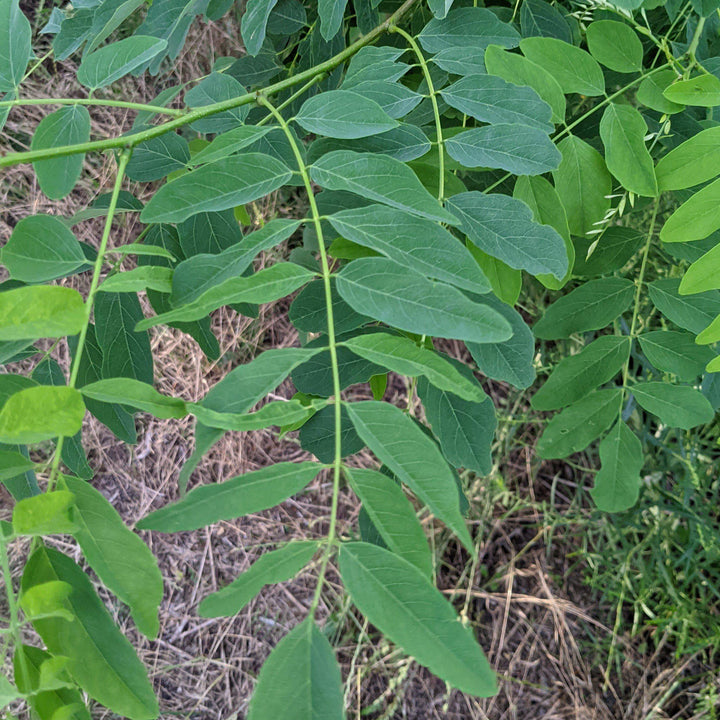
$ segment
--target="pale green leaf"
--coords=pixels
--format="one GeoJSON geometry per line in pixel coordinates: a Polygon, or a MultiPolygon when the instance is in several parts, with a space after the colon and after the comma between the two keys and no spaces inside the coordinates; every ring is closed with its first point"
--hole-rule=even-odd
{"type": "Polygon", "coordinates": [[[112,403],[128,406],[141,411],[150,413],[159,419],[181,418],[189,413],[185,402],[181,399],[161,394],[150,385],[132,378],[121,377],[101,380],[82,386],[81,393],[86,397],[103,402],[112,403]]]}
{"type": "Polygon", "coordinates": [[[342,343],[356,354],[401,375],[412,377],[423,376],[438,388],[475,402],[483,402],[487,397],[479,385],[463,376],[453,365],[436,352],[421,347],[406,337],[391,335],[387,333],[373,333],[357,336],[342,343]]]}
{"type": "Polygon", "coordinates": [[[26,444],[35,443],[61,436],[72,436],[81,430],[85,409],[81,394],[73,388],[61,386],[37,386],[21,390],[10,396],[0,411],[0,442],[10,444],[26,444]]]}
{"type": "Polygon", "coordinates": [[[129,292],[136,293],[148,289],[163,293],[169,294],[172,289],[173,270],[167,267],[147,265],[116,273],[108,277],[98,288],[98,292],[111,292],[116,293],[129,292]]]}
{"type": "Polygon", "coordinates": [[[31,470],[35,467],[34,463],[19,452],[8,450],[0,450],[0,482],[14,478],[31,470]]]}
{"type": "Polygon", "coordinates": [[[666,99],[677,104],[706,107],[710,108],[720,105],[720,79],[708,73],[690,79],[679,80],[665,89],[663,94],[666,99]]]}
{"type": "Polygon", "coordinates": [[[595,96],[602,95],[605,90],[605,82],[602,70],[593,57],[585,51],[556,38],[544,37],[530,37],[520,40],[520,48],[524,55],[531,61],[542,67],[554,77],[565,93],[577,93],[588,96],[595,96]]]}
{"type": "Polygon", "coordinates": [[[13,509],[12,523],[14,534],[22,536],[37,536],[72,533],[78,528],[73,517],[74,496],[71,492],[63,490],[55,490],[18,501],[13,509]]]}
{"type": "Polygon", "coordinates": [[[226,431],[235,431],[244,432],[266,428],[272,426],[284,426],[300,422],[307,418],[320,407],[324,406],[324,401],[318,401],[317,405],[307,406],[296,400],[276,400],[268,403],[258,410],[251,413],[228,413],[218,412],[197,404],[190,404],[188,409],[205,426],[226,431]]]}
{"type": "Polygon", "coordinates": [[[720,127],[712,127],[701,131],[683,142],[660,159],[656,167],[656,175],[660,191],[684,189],[710,180],[720,174],[720,127]]]}
{"type": "Polygon", "coordinates": [[[688,242],[703,239],[720,228],[720,178],[702,188],[694,194],[672,213],[663,226],[660,232],[660,238],[665,242],[688,242]]]}
{"type": "Polygon", "coordinates": [[[681,281],[678,292],[682,295],[698,293],[710,290],[720,289],[720,243],[699,258],[699,259],[692,263],[685,273],[681,281]]]}

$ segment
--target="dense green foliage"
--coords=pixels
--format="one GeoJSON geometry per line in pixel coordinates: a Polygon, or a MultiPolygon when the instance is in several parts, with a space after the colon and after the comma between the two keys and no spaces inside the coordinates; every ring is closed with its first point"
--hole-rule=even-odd
{"type": "Polygon", "coordinates": [[[561,459],[593,447],[600,462],[590,494],[600,512],[631,512],[643,488],[643,471],[661,443],[693,456],[720,403],[715,346],[720,337],[720,127],[713,110],[720,105],[720,3],[620,0],[586,12],[537,0],[486,8],[467,0],[347,1],[248,0],[240,21],[247,56],[219,60],[210,75],[164,90],[150,106],[116,98],[111,86],[127,75],[156,75],[179,55],[192,22],[221,18],[235,3],[221,0],[93,0],[53,11],[45,28],[55,59],[78,59],[77,80],[87,98],[24,99],[23,82],[35,67],[31,25],[15,0],[0,0],[0,120],[30,104],[57,106],[36,128],[28,150],[3,154],[0,167],[32,162],[41,192],[58,201],[74,190],[86,153],[113,152],[118,166],[113,188],[73,218],[37,214],[18,221],[0,254],[8,278],[0,289],[0,363],[40,356],[32,375],[0,374],[0,478],[15,499],[11,523],[2,523],[0,553],[10,616],[2,637],[14,647],[14,679],[0,679],[0,707],[22,698],[40,720],[90,717],[81,693],[130,720],[157,718],[160,711],[145,670],[77,563],[42,541],[44,536],[71,534],[102,585],[128,606],[139,632],[156,638],[163,580],[151,552],[91,483],[93,472],[84,455],[81,429],[86,410],[128,444],[136,441],[133,414],[195,419],[196,450],[180,472],[178,500],[143,517],[137,528],[167,533],[191,530],[269,508],[302,491],[323,472],[334,485],[326,538],[278,547],[199,606],[203,617],[234,616],[266,585],[287,581],[315,560],[318,585],[307,618],[280,642],[261,671],[247,717],[342,718],[341,674],[333,649],[315,621],[330,562],[336,563],[349,599],[374,627],[452,687],[481,698],[496,692],[496,678],[472,632],[434,585],[435,559],[407,491],[455,536],[471,557],[479,551],[463,515],[468,507],[457,470],[488,474],[497,416],[479,376],[529,389],[540,366],[549,371],[530,401],[537,412],[552,412],[536,448],[542,459],[561,459]],[[191,335],[209,359],[220,353],[207,315],[228,305],[245,314],[294,294],[289,313],[303,347],[268,350],[232,370],[197,404],[156,391],[148,329],[167,324],[191,335]],[[299,432],[299,442],[316,460],[285,462],[185,492],[192,469],[225,432],[268,428],[299,432]],[[295,194],[305,193],[296,219],[270,218],[258,229],[242,232],[243,207],[272,193],[295,194]],[[92,108],[105,105],[137,111],[133,128],[119,138],[90,139],[92,108]],[[354,539],[337,533],[338,494],[346,481],[363,505],[354,539]],[[19,590],[11,581],[6,546],[23,536],[33,538],[19,590]],[[134,213],[145,228],[130,246],[112,246],[113,222],[119,213],[134,213]],[[408,409],[383,401],[388,372],[410,377],[408,409]],[[106,219],[97,249],[78,243],[72,227],[98,215],[106,219]],[[67,341],[72,358],[68,376],[37,340],[67,341]],[[256,271],[254,258],[288,240],[295,249],[289,257],[256,271]],[[366,447],[378,458],[378,470],[353,468],[346,459],[366,447]],[[158,185],[145,204],[124,189],[126,180],[158,185]],[[257,406],[288,377],[298,394],[257,406]],[[54,282],[79,273],[89,276],[86,294],[54,282]],[[47,650],[22,644],[22,624],[31,623],[47,650]],[[443,352],[445,339],[462,341],[468,354],[456,359],[443,352]],[[110,253],[137,257],[137,268],[120,272],[110,253]],[[346,388],[367,383],[366,399],[351,401],[346,388]],[[44,460],[27,448],[49,440],[54,446],[44,460]],[[145,293],[156,314],[145,318],[137,293],[145,293]],[[425,412],[413,416],[415,394],[425,412]]]}

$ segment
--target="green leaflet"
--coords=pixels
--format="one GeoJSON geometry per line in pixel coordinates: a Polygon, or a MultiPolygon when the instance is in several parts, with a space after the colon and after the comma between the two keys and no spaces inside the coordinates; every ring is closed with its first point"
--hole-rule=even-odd
{"type": "Polygon", "coordinates": [[[248,720],[272,720],[283,716],[291,707],[294,720],[344,720],[344,711],[340,669],[335,658],[333,650],[326,637],[315,625],[312,618],[308,617],[285,636],[272,652],[262,667],[249,707],[248,720]]]}
{"type": "Polygon", "coordinates": [[[350,150],[383,154],[404,162],[409,162],[425,155],[431,150],[431,144],[424,132],[415,126],[402,122],[397,128],[369,137],[358,140],[340,140],[328,138],[318,138],[309,146],[309,158],[313,160],[329,152],[340,150],[350,150]]]}
{"type": "MultiPolygon", "coordinates": [[[[315,413],[300,429],[298,439],[302,448],[306,451],[313,454],[321,462],[332,464],[335,457],[335,412],[334,407],[328,406],[315,413]]],[[[345,405],[341,411],[341,456],[345,457],[357,453],[366,446],[355,430],[349,417],[345,405]]]]}
{"type": "MultiPolygon", "coordinates": [[[[61,146],[86,142],[90,139],[90,118],[87,108],[79,105],[62,107],[44,118],[38,125],[31,141],[31,150],[42,150],[61,146]]],[[[42,191],[51,199],[57,200],[69,195],[79,178],[84,160],[84,154],[80,153],[68,156],[37,161],[32,164],[42,191]]]]}
{"type": "Polygon", "coordinates": [[[440,91],[440,95],[448,104],[480,121],[494,124],[502,123],[529,126],[548,133],[553,130],[551,107],[530,87],[517,85],[507,82],[497,75],[475,74],[464,77],[440,91]]]}
{"type": "Polygon", "coordinates": [[[568,270],[561,280],[550,274],[541,274],[537,277],[545,286],[551,289],[561,289],[571,277],[575,260],[575,247],[570,236],[566,212],[556,190],[546,178],[537,176],[522,176],[517,178],[513,191],[513,197],[527,204],[531,209],[533,217],[536,223],[552,226],[563,239],[568,261],[568,270]]]}
{"type": "Polygon", "coordinates": [[[666,278],[651,282],[648,287],[650,298],[654,304],[663,315],[678,326],[695,334],[701,333],[720,313],[720,292],[714,290],[687,296],[679,295],[680,280],[675,278],[666,278]]]}
{"type": "Polygon", "coordinates": [[[667,87],[663,92],[664,97],[671,102],[678,104],[707,107],[714,107],[720,104],[720,79],[709,73],[685,80],[680,80],[667,87]]]}
{"type": "Polygon", "coordinates": [[[315,273],[293,263],[279,262],[248,277],[232,277],[205,291],[195,300],[181,307],[141,321],[136,326],[136,330],[143,330],[161,324],[166,324],[171,322],[199,320],[221,306],[247,302],[261,304],[274,301],[287,295],[302,286],[315,277],[315,273]]]}
{"type": "Polygon", "coordinates": [[[149,529],[167,533],[197,529],[220,521],[233,519],[272,507],[304,489],[322,469],[321,465],[311,462],[283,462],[215,484],[201,486],[191,491],[180,501],[151,513],[136,524],[139,529],[149,529]]]}
{"type": "Polygon", "coordinates": [[[682,204],[666,221],[660,232],[660,238],[665,242],[687,242],[703,239],[720,228],[720,178],[701,189],[682,204]]]}
{"type": "Polygon", "coordinates": [[[533,327],[534,334],[538,339],[550,340],[568,337],[574,333],[602,329],[620,315],[631,305],[635,286],[633,282],[623,278],[608,277],[589,281],[554,302],[546,311],[542,318],[533,327]]]}
{"type": "Polygon", "coordinates": [[[81,390],[83,395],[92,399],[109,403],[114,403],[131,407],[141,411],[148,412],[161,419],[186,417],[188,410],[185,402],[181,399],[160,394],[149,384],[130,378],[114,378],[97,381],[83,386],[81,390]]]}
{"type": "MultiPolygon", "coordinates": [[[[439,442],[443,454],[455,468],[465,468],[484,475],[489,474],[492,468],[491,448],[497,423],[494,406],[491,400],[486,396],[482,402],[474,402],[464,396],[449,393],[428,383],[425,378],[421,378],[417,386],[417,391],[425,410],[427,420],[439,442]]],[[[462,374],[472,378],[471,372],[467,371],[462,374]]]]}
{"type": "Polygon", "coordinates": [[[158,266],[143,266],[111,275],[97,288],[101,292],[112,292],[116,293],[129,292],[136,293],[148,289],[167,294],[171,292],[173,272],[170,268],[158,266]]]}
{"type": "Polygon", "coordinates": [[[643,105],[658,112],[669,114],[675,114],[680,112],[685,109],[684,105],[672,102],[664,96],[664,90],[677,78],[674,69],[668,68],[667,69],[658,71],[644,79],[638,87],[636,95],[636,100],[643,105]]]}
{"type": "Polygon", "coordinates": [[[561,87],[564,93],[578,93],[583,95],[592,96],[602,95],[605,90],[605,83],[602,70],[592,56],[585,51],[556,38],[542,37],[529,37],[520,40],[520,48],[523,54],[531,61],[541,66],[552,75],[561,87]]]}
{"type": "Polygon", "coordinates": [[[616,72],[627,73],[642,71],[642,63],[644,52],[641,41],[633,29],[624,23],[611,20],[602,20],[593,22],[587,27],[586,36],[589,52],[597,61],[616,72]]]}
{"type": "Polygon", "coordinates": [[[40,690],[42,686],[47,684],[47,665],[58,661],[47,652],[38,648],[25,645],[16,648],[13,659],[14,675],[18,688],[24,693],[33,693],[28,699],[29,706],[41,719],[57,717],[64,720],[63,711],[70,706],[74,715],[71,720],[91,720],[90,713],[85,705],[80,691],[64,686],[71,680],[65,669],[55,674],[57,688],[40,690]]]}
{"type": "Polygon", "coordinates": [[[69,275],[87,262],[81,247],[73,234],[66,224],[56,217],[48,215],[35,215],[24,218],[15,226],[9,240],[0,252],[0,259],[12,278],[26,283],[38,283],[69,275]]]}
{"type": "Polygon", "coordinates": [[[216,136],[211,142],[192,156],[189,162],[191,166],[214,162],[232,155],[240,150],[253,144],[262,138],[274,128],[270,125],[261,127],[248,125],[249,126],[240,126],[216,136]]]}
{"type": "Polygon", "coordinates": [[[595,224],[601,221],[610,206],[609,196],[612,191],[612,180],[603,158],[597,150],[580,138],[570,135],[559,142],[557,146],[562,156],[560,165],[553,175],[556,190],[566,210],[570,232],[574,235],[584,235],[595,228],[595,224]]]}
{"type": "Polygon", "coordinates": [[[641,481],[640,472],[644,464],[644,458],[640,441],[624,422],[619,421],[601,442],[599,448],[601,467],[595,478],[594,487],[589,491],[598,508],[606,512],[619,512],[629,509],[637,502],[641,481]]]}
{"type": "Polygon", "coordinates": [[[109,590],[130,607],[133,618],[139,630],[150,639],[156,638],[159,630],[158,607],[163,597],[163,581],[155,557],[142,540],[125,526],[118,513],[102,494],[85,481],[73,477],[63,476],[59,484],[74,495],[74,509],[73,518],[78,527],[73,534],[90,566],[109,590]]]}
{"type": "Polygon", "coordinates": [[[469,168],[480,167],[499,168],[515,174],[528,175],[539,175],[557,168],[561,160],[561,155],[545,132],[537,128],[516,124],[494,124],[465,131],[445,141],[445,146],[449,155],[464,166],[469,168]]]}
{"type": "Polygon", "coordinates": [[[448,209],[456,215],[462,229],[473,243],[482,250],[516,269],[523,269],[532,274],[551,273],[559,279],[564,277],[568,269],[568,258],[564,240],[552,227],[534,222],[532,218],[532,210],[520,200],[501,194],[488,194],[472,191],[451,197],[447,203],[448,209]]]}
{"type": "Polygon", "coordinates": [[[357,432],[373,453],[397,475],[437,517],[453,530],[466,548],[473,554],[474,548],[471,538],[459,509],[457,491],[453,473],[433,441],[400,409],[388,403],[373,401],[363,401],[347,405],[348,413],[357,432]]]}
{"type": "Polygon", "coordinates": [[[374,257],[355,260],[350,263],[337,275],[336,284],[340,296],[357,311],[398,328],[419,334],[481,342],[495,342],[509,339],[511,332],[508,323],[492,309],[473,302],[452,286],[432,282],[418,273],[388,259],[374,257]]]}
{"type": "Polygon", "coordinates": [[[167,41],[148,36],[135,35],[122,40],[118,41],[93,52],[85,57],[77,71],[77,79],[81,84],[94,90],[111,84],[145,64],[167,48],[167,41]]]}
{"type": "Polygon", "coordinates": [[[30,23],[20,9],[18,0],[0,0],[0,92],[13,91],[21,82],[24,76],[27,65],[32,55],[31,39],[32,32],[30,23]]]}
{"type": "Polygon", "coordinates": [[[430,58],[430,61],[443,70],[449,73],[459,75],[468,75],[481,73],[485,64],[484,61],[485,52],[482,47],[473,48],[469,47],[458,46],[445,48],[430,58]]]}
{"type": "Polygon", "coordinates": [[[0,450],[0,482],[11,479],[28,471],[34,468],[35,464],[19,452],[7,450],[0,450]]]}
{"type": "Polygon", "coordinates": [[[280,583],[291,579],[296,575],[310,562],[320,546],[318,541],[289,542],[278,549],[265,553],[237,578],[228,585],[206,597],[199,606],[198,613],[201,617],[230,617],[240,612],[266,585],[280,583]]]}
{"type": "Polygon", "coordinates": [[[511,338],[501,343],[490,343],[484,344],[468,343],[467,347],[481,372],[491,378],[509,383],[520,389],[528,388],[534,381],[536,375],[534,366],[535,342],[532,332],[518,312],[493,295],[489,295],[482,299],[501,314],[510,323],[513,334],[511,338]]]}
{"type": "Polygon", "coordinates": [[[104,4],[98,8],[94,16],[91,31],[92,40],[88,42],[84,49],[84,54],[90,53],[102,44],[122,23],[126,19],[139,9],[143,4],[142,0],[126,0],[123,2],[118,1],[104,4]]]}
{"type": "Polygon", "coordinates": [[[42,583],[59,580],[69,584],[73,588],[66,605],[74,617],[70,632],[67,620],[55,617],[35,620],[33,625],[52,654],[68,657],[67,670],[73,678],[91,697],[117,713],[132,720],[153,720],[158,717],[159,709],[145,670],[128,641],[122,636],[96,594],[89,579],[71,559],[53,549],[40,547],[29,559],[24,571],[22,581],[23,592],[42,583]]]}
{"type": "MultiPolygon", "coordinates": [[[[297,330],[307,333],[328,333],[328,322],[326,306],[325,287],[322,279],[317,279],[308,284],[298,293],[290,307],[288,317],[297,330]]],[[[331,296],[334,326],[337,336],[349,332],[368,323],[371,319],[353,310],[338,294],[333,280],[331,284],[331,296]]]]}
{"type": "Polygon", "coordinates": [[[187,141],[177,133],[169,132],[163,135],[141,143],[134,149],[133,154],[126,168],[126,176],[133,180],[147,182],[158,180],[186,166],[190,159],[190,153],[187,141]]]}
{"type": "Polygon", "coordinates": [[[189,411],[196,416],[199,422],[210,428],[215,428],[227,431],[239,431],[243,432],[260,429],[272,426],[284,426],[301,422],[310,417],[317,407],[322,405],[324,401],[318,401],[318,405],[309,407],[296,400],[280,400],[270,402],[255,412],[247,413],[224,413],[211,410],[201,405],[193,404],[188,405],[189,411]]]}
{"type": "Polygon", "coordinates": [[[388,156],[340,150],[326,154],[310,167],[310,175],[313,181],[328,190],[347,191],[358,194],[372,201],[380,202],[395,208],[426,218],[453,225],[456,223],[455,218],[441,207],[422,185],[412,170],[405,164],[388,156]]]}
{"type": "Polygon", "coordinates": [[[433,561],[426,537],[412,505],[397,482],[383,473],[374,469],[344,469],[352,487],[362,502],[363,507],[388,548],[394,553],[419,569],[426,578],[432,579],[433,571],[433,561]]]}
{"type": "Polygon", "coordinates": [[[713,409],[709,402],[701,392],[691,387],[674,385],[660,382],[643,382],[632,386],[631,391],[639,405],[652,414],[657,416],[662,423],[672,427],[678,427],[686,430],[711,422],[715,414],[713,409]]]}
{"type": "Polygon", "coordinates": [[[459,48],[483,49],[492,44],[510,48],[517,47],[521,38],[516,29],[509,24],[501,22],[493,12],[485,8],[467,7],[451,10],[444,19],[432,19],[423,29],[418,38],[424,50],[430,53],[436,53],[446,49],[459,48]]]}
{"type": "Polygon", "coordinates": [[[266,28],[270,14],[278,0],[248,0],[245,11],[242,17],[241,28],[243,42],[247,51],[250,55],[255,56],[259,53],[265,40],[266,28]]]}
{"type": "Polygon", "coordinates": [[[451,685],[466,693],[480,697],[495,695],[496,689],[494,673],[470,631],[460,623],[452,606],[416,567],[387,550],[365,543],[343,543],[340,552],[340,573],[354,603],[372,623],[422,665],[427,667],[451,685]]]}
{"type": "Polygon", "coordinates": [[[476,383],[467,379],[449,362],[433,351],[419,346],[410,339],[385,333],[374,333],[365,335],[359,335],[342,343],[356,354],[399,374],[412,377],[421,375],[438,388],[476,402],[483,402],[487,396],[476,383]]]}
{"type": "Polygon", "coordinates": [[[631,343],[630,337],[609,335],[598,338],[578,353],[564,358],[558,363],[544,384],[531,400],[532,407],[537,410],[550,410],[562,408],[584,397],[599,386],[612,379],[623,367],[629,356],[631,343]]]}
{"type": "Polygon", "coordinates": [[[710,180],[717,176],[720,172],[718,165],[720,158],[720,127],[712,127],[701,131],[683,142],[660,159],[656,167],[656,173],[659,190],[663,191],[684,189],[710,180]]]}
{"type": "Polygon", "coordinates": [[[620,182],[624,188],[639,195],[654,197],[659,193],[652,159],[646,147],[644,138],[648,131],[647,125],[638,110],[631,106],[612,103],[606,107],[601,120],[599,132],[605,149],[605,157],[608,169],[620,182]]]}
{"type": "Polygon", "coordinates": [[[279,188],[290,180],[292,173],[284,163],[272,157],[259,153],[247,153],[242,155],[232,156],[205,165],[161,187],[142,211],[140,218],[145,223],[167,222],[172,223],[182,222],[193,215],[201,212],[225,210],[258,199],[279,188]]]}
{"type": "Polygon", "coordinates": [[[72,436],[81,430],[85,409],[80,393],[73,388],[56,386],[37,386],[21,390],[10,396],[0,411],[0,442],[10,444],[26,444],[35,443],[61,436],[72,436]]]}
{"type": "Polygon", "coordinates": [[[339,139],[356,139],[378,134],[396,128],[398,123],[386,114],[380,105],[372,99],[348,90],[331,90],[311,97],[305,101],[294,121],[308,132],[339,139]]]}
{"type": "Polygon", "coordinates": [[[153,358],[148,333],[137,330],[135,326],[144,317],[137,296],[131,293],[116,293],[104,292],[97,295],[94,306],[95,328],[98,343],[102,352],[102,364],[100,374],[101,378],[128,377],[149,384],[153,384],[153,358]]]}
{"type": "Polygon", "coordinates": [[[591,236],[587,238],[575,238],[576,256],[572,274],[579,276],[591,276],[607,274],[622,269],[641,247],[645,238],[635,229],[627,227],[609,226],[599,235],[591,236]]]}
{"type": "Polygon", "coordinates": [[[679,293],[683,295],[697,293],[712,290],[720,289],[720,244],[716,246],[703,255],[697,260],[691,264],[684,274],[679,287],[679,293]]]}
{"type": "Polygon", "coordinates": [[[490,282],[493,292],[502,302],[512,306],[518,301],[522,286],[522,271],[511,268],[500,260],[489,255],[468,240],[467,247],[490,282]]]}
{"type": "Polygon", "coordinates": [[[525,0],[522,4],[520,14],[520,21],[523,37],[541,36],[546,37],[554,37],[572,43],[572,32],[568,22],[561,11],[543,0],[525,0]]]}
{"type": "MultiPolygon", "coordinates": [[[[566,102],[562,89],[554,77],[542,67],[532,62],[525,57],[516,53],[511,53],[498,46],[490,45],[485,52],[484,59],[488,74],[499,76],[507,82],[517,85],[525,85],[531,87],[552,109],[551,122],[556,123],[564,121],[566,110],[566,102]]],[[[523,8],[529,3],[525,2],[523,8]]]]}
{"type": "Polygon", "coordinates": [[[203,253],[195,255],[179,263],[174,270],[172,280],[172,303],[177,306],[183,305],[202,297],[205,292],[231,278],[240,276],[249,268],[254,258],[262,251],[272,248],[287,239],[301,225],[298,221],[282,219],[274,219],[258,230],[251,233],[218,254],[203,253]]]}
{"type": "Polygon", "coordinates": [[[666,330],[659,330],[641,334],[638,339],[643,352],[655,368],[661,371],[676,374],[681,381],[692,382],[702,373],[707,363],[713,359],[713,352],[708,348],[697,345],[693,335],[685,332],[666,330]]]}
{"type": "Polygon", "coordinates": [[[618,417],[622,395],[622,388],[614,388],[595,391],[571,405],[553,418],[546,427],[537,445],[537,452],[543,459],[564,458],[585,448],[605,431],[618,417]]]}
{"type": "Polygon", "coordinates": [[[399,264],[417,271],[427,277],[446,282],[475,293],[487,293],[490,289],[489,284],[470,253],[456,238],[441,226],[429,220],[419,218],[402,211],[380,205],[370,205],[360,208],[347,210],[331,215],[328,219],[337,232],[347,239],[378,252],[399,264]]]}
{"type": "Polygon", "coordinates": [[[18,501],[14,506],[12,518],[13,533],[20,536],[40,536],[44,535],[74,533],[77,528],[73,515],[74,496],[71,492],[60,490],[55,490],[18,501]]]}
{"type": "Polygon", "coordinates": [[[321,35],[327,42],[336,35],[341,28],[343,17],[348,0],[318,0],[318,13],[320,17],[321,25],[321,35]]]}
{"type": "MultiPolygon", "coordinates": [[[[233,77],[225,73],[213,72],[185,93],[185,104],[194,109],[199,109],[215,103],[235,100],[247,94],[245,87],[233,77]]],[[[202,133],[221,133],[232,130],[244,122],[249,112],[249,105],[245,103],[224,111],[193,122],[190,126],[193,130],[202,133]]]]}

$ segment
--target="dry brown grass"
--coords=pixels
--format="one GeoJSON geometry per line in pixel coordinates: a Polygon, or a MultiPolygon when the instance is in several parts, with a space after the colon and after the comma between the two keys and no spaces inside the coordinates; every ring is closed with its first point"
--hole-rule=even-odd
{"type": "MultiPolygon", "coordinates": [[[[597,605],[570,556],[577,548],[577,529],[571,522],[556,528],[556,519],[571,511],[577,517],[576,483],[584,480],[535,463],[532,426],[521,437],[512,433],[497,444],[501,461],[491,477],[470,479],[471,520],[480,556],[477,564],[427,517],[424,523],[437,551],[439,585],[475,630],[500,678],[500,693],[493,699],[477,700],[453,691],[385,642],[350,609],[333,572],[321,611],[347,678],[348,717],[479,720],[634,720],[693,717],[693,685],[677,686],[677,680],[699,668],[677,663],[662,649],[642,655],[638,642],[622,637],[617,639],[625,660],[621,673],[604,676],[605,659],[596,649],[611,636],[608,608],[597,605]]],[[[322,537],[325,532],[331,488],[323,476],[306,493],[271,510],[190,533],[143,535],[159,561],[166,582],[159,640],[150,643],[136,633],[125,608],[105,594],[108,606],[150,670],[166,719],[225,720],[244,717],[258,669],[277,641],[307,613],[314,586],[314,568],[288,583],[266,589],[234,619],[200,619],[195,612],[199,601],[246,569],[263,551],[293,538],[322,537]]],[[[148,511],[176,499],[178,471],[193,449],[192,423],[138,417],[139,445],[126,447],[91,417],[85,422],[84,440],[95,475],[93,482],[131,526],[148,511]]],[[[189,337],[167,327],[152,331],[158,389],[193,401],[202,397],[231,367],[265,348],[297,345],[297,337],[286,316],[287,303],[277,303],[252,321],[225,310],[216,313],[212,325],[221,343],[223,362],[209,364],[189,337]]],[[[5,172],[0,191],[0,239],[4,240],[19,219],[36,211],[69,215],[85,206],[97,193],[110,191],[114,163],[108,157],[90,156],[77,189],[62,203],[49,202],[39,190],[31,168],[21,166],[5,172]]],[[[303,453],[292,436],[282,441],[269,431],[227,434],[206,456],[192,477],[192,484],[215,482],[277,461],[300,458],[303,453]]],[[[238,27],[228,21],[213,25],[196,25],[186,48],[171,73],[153,85],[144,80],[124,81],[123,95],[148,101],[163,87],[209,72],[214,57],[239,53],[238,27]]],[[[48,64],[25,89],[38,97],[73,92],[68,64],[48,64]]],[[[29,108],[12,114],[0,141],[22,150],[45,109],[29,108]]],[[[130,127],[131,113],[93,109],[93,134],[98,137],[114,136],[130,127]]],[[[341,534],[351,535],[359,508],[353,494],[343,489],[340,505],[341,534]]],[[[137,235],[137,225],[126,217],[116,223],[112,245],[125,244],[137,235]]],[[[102,223],[99,219],[76,226],[79,239],[97,245],[102,223]]],[[[512,410],[506,387],[487,387],[504,413],[512,410]]],[[[404,383],[396,377],[386,397],[404,403],[404,383]]],[[[74,544],[58,539],[57,546],[81,562],[74,544]]],[[[26,547],[16,546],[12,564],[19,570],[26,547]]],[[[259,210],[268,215],[293,209],[268,205],[259,210]]],[[[61,345],[53,355],[67,367],[67,353],[61,345]]],[[[288,382],[276,392],[287,397],[292,390],[288,382]]],[[[6,495],[0,515],[7,518],[9,507],[6,495]]],[[[366,464],[373,460],[365,453],[355,461],[366,464]]],[[[71,280],[79,287],[87,280],[71,280]]],[[[99,710],[97,718],[111,717],[99,710]]]]}

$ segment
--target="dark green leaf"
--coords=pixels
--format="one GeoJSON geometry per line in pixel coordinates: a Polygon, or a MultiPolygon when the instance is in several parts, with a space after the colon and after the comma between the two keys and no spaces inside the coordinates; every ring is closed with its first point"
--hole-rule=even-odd
{"type": "Polygon", "coordinates": [[[586,31],[586,39],[590,53],[597,61],[616,72],[627,73],[642,71],[642,63],[644,52],[641,40],[632,28],[624,23],[612,20],[601,20],[590,23],[586,31]]]}
{"type": "Polygon", "coordinates": [[[158,180],[186,166],[190,159],[190,153],[187,141],[177,133],[169,132],[163,135],[141,143],[135,147],[131,159],[126,168],[126,175],[133,180],[147,182],[158,180]]]}
{"type": "Polygon", "coordinates": [[[705,397],[700,391],[688,386],[679,386],[661,382],[643,382],[632,386],[631,391],[639,405],[652,414],[657,416],[662,423],[671,427],[677,427],[687,430],[700,425],[704,425],[712,421],[715,415],[713,408],[705,397]]]}
{"type": "Polygon", "coordinates": [[[264,43],[267,25],[270,14],[278,0],[248,0],[242,20],[241,29],[243,42],[248,53],[253,56],[258,55],[264,43]]]}
{"type": "MultiPolygon", "coordinates": [[[[302,448],[307,452],[312,453],[321,462],[329,464],[333,462],[335,457],[335,406],[327,406],[316,413],[300,427],[298,439],[302,448]]],[[[353,425],[349,418],[346,407],[343,405],[341,412],[341,456],[344,457],[355,454],[364,448],[364,443],[355,430],[353,425]]]]}
{"type": "Polygon", "coordinates": [[[685,332],[666,330],[660,330],[644,333],[638,337],[639,342],[643,352],[655,368],[661,371],[676,374],[681,381],[692,382],[702,373],[705,367],[713,358],[713,353],[709,348],[697,345],[693,335],[685,332]]]}
{"type": "Polygon", "coordinates": [[[28,62],[32,55],[32,48],[31,44],[32,32],[30,23],[20,9],[18,0],[1,0],[0,5],[0,92],[6,92],[14,90],[23,80],[28,62]]]}
{"type": "MultiPolygon", "coordinates": [[[[195,110],[215,103],[233,100],[248,94],[245,87],[233,77],[224,73],[213,72],[188,91],[185,96],[185,103],[195,110]]],[[[249,104],[245,103],[231,109],[220,112],[196,121],[191,124],[192,129],[201,133],[221,133],[232,130],[245,121],[249,111],[249,104]]]]}
{"type": "Polygon", "coordinates": [[[548,308],[543,316],[532,329],[536,337],[546,340],[568,337],[574,333],[600,329],[605,327],[625,311],[632,302],[635,286],[633,282],[623,278],[608,277],[589,281],[557,300],[548,308]]]}
{"type": "Polygon", "coordinates": [[[607,226],[600,236],[593,236],[575,239],[576,256],[573,273],[579,276],[591,276],[607,274],[622,269],[641,247],[644,239],[643,235],[636,229],[627,227],[607,226]],[[588,258],[588,253],[592,248],[592,252],[588,258]]]}
{"type": "Polygon", "coordinates": [[[486,8],[466,7],[450,11],[445,19],[433,19],[427,24],[418,37],[423,48],[430,53],[436,53],[449,48],[460,48],[483,49],[492,44],[510,48],[517,47],[520,40],[519,33],[510,25],[499,20],[496,14],[486,8]]]}
{"type": "Polygon", "coordinates": [[[720,291],[708,291],[689,296],[680,296],[679,291],[680,280],[676,278],[666,278],[649,282],[648,289],[650,298],[659,311],[667,318],[678,326],[695,334],[701,333],[720,313],[720,291]]]}

